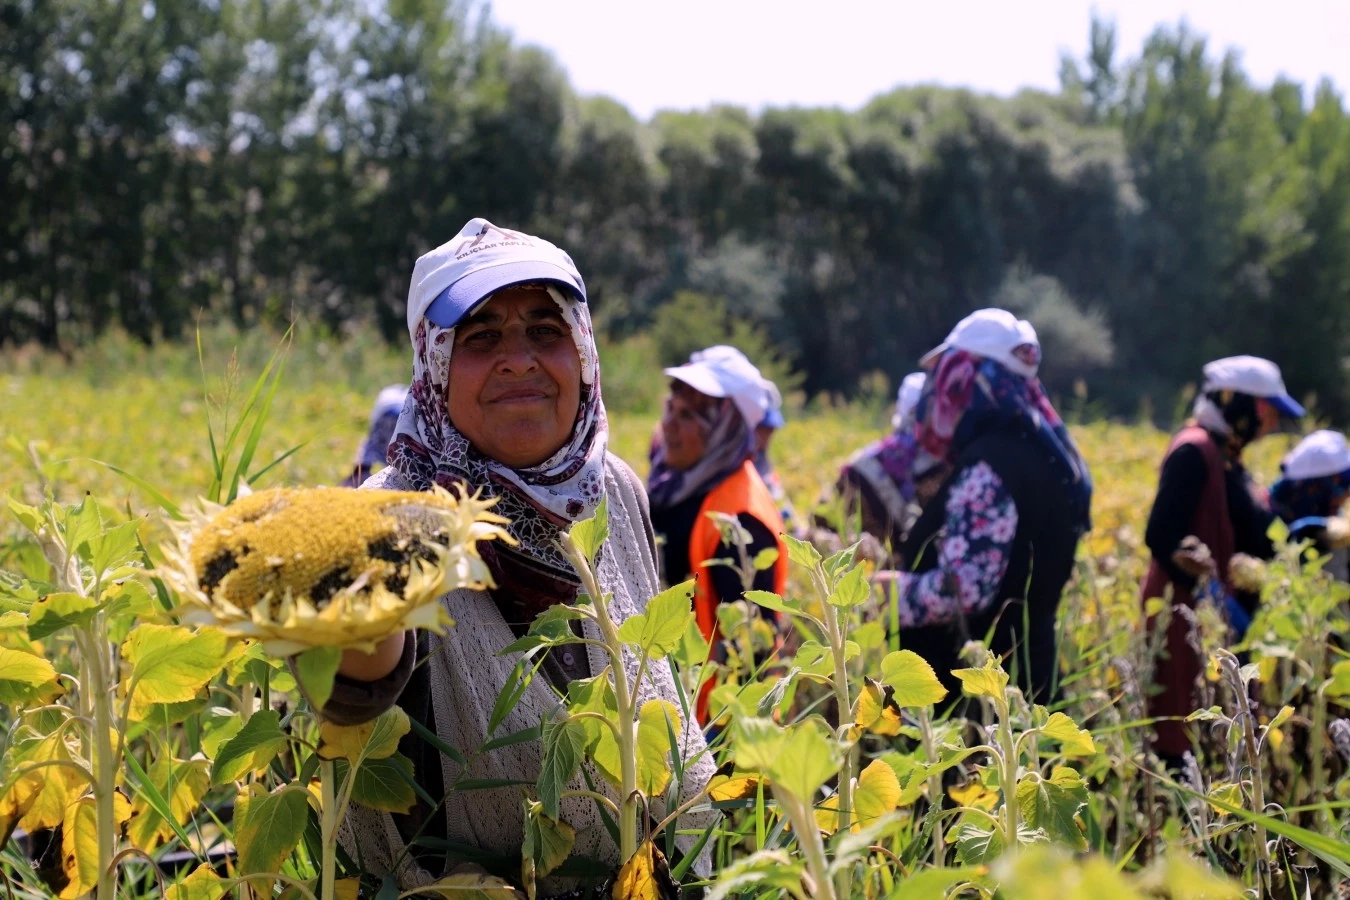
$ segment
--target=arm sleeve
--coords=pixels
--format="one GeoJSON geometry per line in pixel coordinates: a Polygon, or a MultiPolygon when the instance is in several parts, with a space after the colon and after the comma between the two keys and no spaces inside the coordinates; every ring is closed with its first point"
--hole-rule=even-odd
{"type": "Polygon", "coordinates": [[[1153,557],[1177,586],[1188,590],[1194,587],[1196,579],[1176,567],[1170,559],[1190,530],[1190,526],[1204,490],[1207,474],[1206,466],[1202,451],[1191,445],[1182,445],[1172,452],[1163,464],[1157,495],[1147,523],[1145,541],[1153,557]]]}
{"type": "MultiPolygon", "coordinates": [[[[739,569],[731,566],[717,565],[708,567],[709,574],[718,596],[726,603],[740,598],[744,590],[739,569]]],[[[745,551],[751,560],[764,549],[777,548],[777,538],[763,522],[747,513],[740,513],[738,520],[751,536],[751,541],[745,551]]],[[[752,589],[757,590],[774,591],[773,570],[769,568],[755,573],[752,589]]],[[[739,560],[739,551],[735,545],[724,541],[717,548],[714,558],[739,560]]]]}
{"type": "MultiPolygon", "coordinates": [[[[413,677],[417,655],[417,640],[411,631],[405,638],[402,656],[393,671],[382,679],[368,682],[345,678],[340,675],[335,679],[331,695],[322,712],[325,719],[339,726],[359,725],[376,718],[396,704],[413,677]]],[[[294,660],[290,660],[290,670],[295,675],[294,660]]]]}
{"type": "Polygon", "coordinates": [[[899,624],[902,629],[945,624],[988,609],[997,598],[999,588],[1008,567],[1018,522],[1016,504],[1000,478],[986,462],[977,462],[954,478],[947,496],[944,525],[937,547],[938,559],[936,567],[926,572],[900,574],[899,593],[899,624]]]}
{"type": "Polygon", "coordinates": [[[1230,514],[1234,527],[1235,551],[1269,561],[1274,555],[1274,548],[1267,532],[1275,516],[1245,470],[1233,473],[1233,483],[1228,486],[1230,514]]]}

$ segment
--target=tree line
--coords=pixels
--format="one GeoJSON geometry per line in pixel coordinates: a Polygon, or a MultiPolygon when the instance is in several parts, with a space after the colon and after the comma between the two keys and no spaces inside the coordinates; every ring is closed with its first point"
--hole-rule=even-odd
{"type": "Polygon", "coordinates": [[[699,316],[698,328],[753,331],[797,368],[806,391],[849,391],[878,369],[897,379],[968,310],[998,302],[1027,314],[1042,332],[1052,389],[1084,391],[1113,411],[1135,412],[1142,396],[1169,398],[1210,358],[1243,351],[1276,358],[1296,394],[1316,393],[1320,411],[1350,419],[1350,118],[1334,85],[1252,84],[1234,53],[1219,54],[1187,26],[1159,26],[1136,58],[1121,58],[1111,24],[1095,20],[1086,59],[1062,59],[1061,90],[998,98],[938,87],[897,87],[855,111],[814,108],[664,112],[643,123],[613,99],[577,96],[549,54],[513,43],[482,5],[446,0],[0,0],[0,342],[74,346],[116,325],[149,342],[187,335],[201,310],[245,328],[303,317],[335,331],[371,327],[398,341],[412,261],[475,215],[546,236],[570,250],[587,277],[598,322],[614,337],[680,325],[675,310],[699,316]]]}

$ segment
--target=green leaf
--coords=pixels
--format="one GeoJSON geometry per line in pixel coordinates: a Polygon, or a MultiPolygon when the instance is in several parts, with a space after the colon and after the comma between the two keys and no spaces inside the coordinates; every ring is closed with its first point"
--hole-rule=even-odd
{"type": "Polygon", "coordinates": [[[53,667],[46,659],[26,652],[0,647],[0,704],[25,704],[47,688],[56,689],[56,673],[53,667]]]}
{"type": "MultiPolygon", "coordinates": [[[[592,678],[575,681],[569,685],[567,706],[570,713],[589,712],[597,713],[613,723],[617,718],[617,701],[609,676],[610,669],[606,667],[600,674],[592,678]]],[[[580,720],[586,739],[586,753],[599,771],[612,784],[618,786],[621,782],[620,752],[613,730],[595,719],[588,718],[580,720]]]]}
{"type": "Polygon", "coordinates": [[[774,764],[767,772],[774,787],[782,787],[803,801],[810,802],[819,788],[838,773],[843,760],[843,752],[839,745],[827,735],[824,726],[813,718],[790,729],[774,764]]]}
{"type": "Polygon", "coordinates": [[[89,543],[91,550],[93,570],[101,575],[123,564],[138,555],[138,544],[137,533],[142,520],[135,519],[105,530],[90,539],[89,543]]]}
{"type": "Polygon", "coordinates": [[[709,659],[710,647],[700,630],[697,621],[691,619],[687,624],[685,629],[671,656],[681,669],[703,664],[709,659]]]}
{"type": "Polygon", "coordinates": [[[1062,712],[1054,712],[1041,729],[1042,735],[1061,742],[1064,756],[1085,756],[1095,754],[1096,748],[1091,733],[1079,728],[1071,718],[1062,712]]]}
{"type": "Polygon", "coordinates": [[[979,882],[985,873],[983,869],[972,867],[932,868],[917,872],[901,881],[896,890],[890,894],[888,900],[944,900],[953,886],[965,882],[979,882]]]}
{"type": "Polygon", "coordinates": [[[1350,696],[1350,659],[1337,662],[1332,666],[1331,677],[1326,683],[1325,695],[1329,698],[1338,698],[1350,696]]]}
{"type": "Polygon", "coordinates": [[[761,590],[750,590],[743,593],[744,599],[764,608],[778,612],[797,615],[805,615],[802,611],[788,606],[785,600],[779,594],[761,590]]]}
{"type": "Polygon", "coordinates": [[[737,860],[720,871],[706,896],[706,900],[724,900],[729,897],[768,896],[771,891],[778,891],[780,896],[793,896],[795,892],[800,892],[804,865],[800,860],[794,859],[785,851],[775,850],[762,850],[742,859],[737,860]]]}
{"type": "Polygon", "coordinates": [[[584,720],[563,719],[545,717],[541,723],[542,741],[542,761],[537,790],[544,814],[554,820],[559,819],[561,794],[567,787],[582,761],[586,749],[587,738],[584,720]]]}
{"type": "Polygon", "coordinates": [[[201,721],[203,731],[201,741],[202,750],[208,758],[215,759],[220,748],[236,735],[243,728],[243,718],[232,710],[222,707],[213,707],[201,721]]]}
{"type": "Polygon", "coordinates": [[[133,629],[122,646],[123,657],[132,665],[130,683],[134,686],[130,719],[139,721],[151,704],[182,702],[193,698],[227,663],[227,637],[221,632],[210,627],[194,632],[186,627],[145,624],[133,629]]]}
{"type": "Polygon", "coordinates": [[[948,693],[929,664],[917,654],[907,649],[886,654],[882,661],[882,683],[892,688],[894,702],[902,708],[924,707],[940,702],[948,693]]]}
{"type": "Polygon", "coordinates": [[[609,534],[608,524],[607,499],[602,497],[594,515],[587,519],[575,523],[569,531],[570,539],[589,562],[594,565],[596,556],[609,534]]]}
{"type": "Polygon", "coordinates": [[[871,588],[865,571],[862,566],[855,566],[846,572],[836,583],[834,589],[828,597],[828,602],[835,607],[850,608],[857,606],[865,602],[871,594],[871,588]]]}
{"type": "Polygon", "coordinates": [[[982,668],[968,668],[953,670],[951,674],[960,680],[965,694],[973,696],[986,696],[994,698],[1003,696],[1009,681],[1008,676],[996,663],[982,668]]]}
{"type": "Polygon", "coordinates": [[[997,829],[988,829],[966,822],[959,826],[955,840],[958,858],[965,866],[974,866],[991,862],[1004,852],[1004,840],[997,829]]]}
{"type": "Polygon", "coordinates": [[[813,568],[821,559],[821,555],[810,542],[800,540],[788,534],[781,535],[788,551],[789,561],[809,569],[813,568]]]}
{"type": "Polygon", "coordinates": [[[68,627],[85,624],[93,618],[99,605],[91,598],[74,593],[53,593],[43,597],[30,607],[27,632],[30,640],[43,640],[51,635],[68,627]]]}
{"type": "Polygon", "coordinates": [[[773,567],[778,561],[780,554],[776,547],[766,547],[757,553],[753,560],[753,566],[756,571],[764,571],[773,567]]]}
{"type": "Polygon", "coordinates": [[[248,773],[265,769],[276,755],[286,746],[287,738],[279,726],[279,713],[275,710],[267,709],[254,713],[232,738],[219,747],[212,770],[212,784],[219,785],[240,780],[248,773]]]}
{"type": "Polygon", "coordinates": [[[175,503],[146,480],[113,464],[89,457],[89,461],[101,466],[117,474],[138,487],[150,497],[152,501],[167,513],[171,519],[181,522],[186,521],[186,517],[175,503]]]}
{"type": "Polygon", "coordinates": [[[357,764],[365,760],[377,760],[386,758],[396,753],[401,739],[411,731],[410,719],[401,707],[393,706],[376,718],[356,726],[342,726],[326,721],[321,724],[318,754],[322,759],[335,759],[342,758],[357,764]]]}
{"type": "Polygon", "coordinates": [[[1052,841],[1065,844],[1080,852],[1088,849],[1087,841],[1076,821],[1077,814],[1086,806],[1088,799],[1086,787],[1076,771],[1065,767],[1057,767],[1049,780],[1036,777],[1025,777],[1017,784],[1015,797],[1023,820],[1029,828],[1042,830],[1052,841]]]}
{"type": "Polygon", "coordinates": [[[337,647],[317,647],[299,654],[295,659],[296,673],[304,691],[317,710],[322,710],[331,696],[333,686],[342,657],[342,650],[337,647]]]}
{"type": "MultiPolygon", "coordinates": [[[[369,758],[361,762],[356,768],[352,783],[352,800],[362,806],[378,811],[405,814],[411,811],[416,803],[416,794],[413,785],[413,763],[401,754],[396,753],[382,758],[369,758]]],[[[347,767],[334,767],[340,771],[347,767]]]]}
{"type": "Polygon", "coordinates": [[[542,665],[543,661],[542,657],[532,665],[529,657],[522,657],[513,668],[497,698],[489,717],[488,734],[494,733],[504,719],[515,707],[542,665]]]}
{"type": "Polygon", "coordinates": [[[648,602],[644,612],[630,617],[622,623],[618,631],[618,638],[624,643],[635,644],[653,660],[662,659],[677,646],[689,622],[694,619],[692,604],[694,581],[690,580],[659,593],[648,602]]]}
{"type": "Polygon", "coordinates": [[[539,878],[546,877],[565,861],[575,845],[575,829],[567,823],[558,821],[544,814],[543,803],[527,801],[524,835],[523,855],[533,860],[535,867],[535,876],[539,878]]]}
{"type": "MultiPolygon", "coordinates": [[[[238,850],[237,863],[240,876],[278,872],[283,862],[295,849],[303,833],[308,817],[307,791],[294,785],[283,785],[270,795],[260,784],[248,785],[239,795],[235,807],[233,839],[238,850]]],[[[269,895],[272,878],[254,880],[269,895]]]]}

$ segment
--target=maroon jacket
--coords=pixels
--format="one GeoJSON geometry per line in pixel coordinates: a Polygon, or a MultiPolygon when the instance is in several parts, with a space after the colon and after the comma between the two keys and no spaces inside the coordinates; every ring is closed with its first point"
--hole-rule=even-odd
{"type": "MultiPolygon", "coordinates": [[[[1180,720],[1196,710],[1195,682],[1204,665],[1190,643],[1192,622],[1174,611],[1169,624],[1164,649],[1166,656],[1157,660],[1155,679],[1162,690],[1149,698],[1149,714],[1153,717],[1177,717],[1156,724],[1155,750],[1162,755],[1179,756],[1193,747],[1186,724],[1180,720]]],[[[1198,426],[1187,426],[1173,438],[1167,456],[1184,444],[1194,445],[1202,452],[1206,465],[1206,479],[1202,494],[1190,524],[1190,532],[1208,547],[1219,572],[1223,575],[1226,590],[1232,591],[1226,580],[1229,563],[1235,552],[1235,535],[1230,515],[1224,475],[1225,467],[1221,452],[1208,432],[1198,426]]],[[[1155,557],[1151,562],[1143,587],[1141,601],[1165,597],[1170,586],[1173,605],[1194,608],[1195,600],[1190,590],[1173,582],[1155,557]]],[[[1154,628],[1154,618],[1150,616],[1147,625],[1151,635],[1154,628]]]]}

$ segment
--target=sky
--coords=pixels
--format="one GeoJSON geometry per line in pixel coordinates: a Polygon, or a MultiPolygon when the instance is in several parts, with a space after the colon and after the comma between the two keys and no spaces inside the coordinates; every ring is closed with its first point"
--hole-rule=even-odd
{"type": "Polygon", "coordinates": [[[1328,75],[1343,92],[1350,86],[1350,0],[1057,0],[676,0],[493,0],[492,16],[521,42],[547,47],[565,68],[579,93],[611,95],[643,119],[660,109],[691,109],[722,101],[749,107],[838,105],[853,109],[894,86],[927,83],[966,87],[1006,96],[1023,87],[1057,90],[1061,51],[1081,59],[1086,51],[1092,10],[1117,22],[1118,56],[1135,57],[1155,25],[1185,21],[1208,38],[1210,49],[1238,48],[1248,76],[1265,85],[1282,73],[1311,87],[1328,75]]]}

